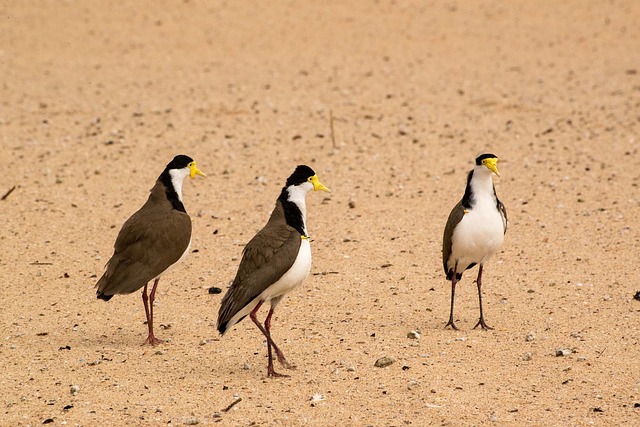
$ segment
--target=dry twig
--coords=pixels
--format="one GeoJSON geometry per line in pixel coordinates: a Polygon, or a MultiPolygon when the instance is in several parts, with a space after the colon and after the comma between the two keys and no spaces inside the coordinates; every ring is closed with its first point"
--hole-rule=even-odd
{"type": "Polygon", "coordinates": [[[5,200],[16,188],[15,184],[14,186],[9,189],[0,199],[1,200],[5,200]]]}
{"type": "Polygon", "coordinates": [[[226,407],[227,408],[222,409],[223,412],[228,412],[231,408],[243,400],[240,397],[238,398],[226,407]]]}

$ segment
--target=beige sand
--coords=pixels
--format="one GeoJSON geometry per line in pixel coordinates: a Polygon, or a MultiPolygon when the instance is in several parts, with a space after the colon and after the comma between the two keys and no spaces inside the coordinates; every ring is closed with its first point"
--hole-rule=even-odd
{"type": "Polygon", "coordinates": [[[0,204],[0,364],[0,425],[179,425],[183,424],[357,426],[449,425],[632,425],[640,418],[639,325],[640,302],[631,298],[640,287],[636,256],[639,251],[640,5],[637,1],[338,2],[188,2],[13,1],[0,3],[0,196],[17,186],[0,204]],[[289,379],[266,379],[266,349],[260,332],[247,319],[221,339],[214,326],[221,296],[206,293],[210,286],[226,287],[236,271],[242,247],[264,223],[287,176],[300,162],[311,165],[333,193],[312,193],[307,198],[314,262],[309,279],[280,303],[274,320],[273,335],[296,368],[289,379]],[[160,282],[156,311],[157,336],[170,342],[155,348],[139,346],[147,335],[140,293],[96,301],[94,285],[110,255],[119,227],[142,203],[164,165],[177,153],[191,154],[209,177],[184,183],[185,204],[194,221],[193,254],[160,282]],[[474,268],[458,286],[456,318],[461,331],[446,330],[450,288],[444,279],[440,258],[442,231],[449,211],[463,194],[465,176],[477,153],[497,153],[502,176],[495,185],[511,216],[504,250],[485,266],[485,316],[494,331],[471,330],[478,318],[474,268]],[[385,355],[397,359],[391,366],[376,369],[374,362],[385,355]],[[412,329],[421,332],[419,341],[406,338],[412,329]],[[335,144],[331,137],[329,114],[333,114],[335,144]],[[574,353],[556,358],[559,347],[574,353]]]}

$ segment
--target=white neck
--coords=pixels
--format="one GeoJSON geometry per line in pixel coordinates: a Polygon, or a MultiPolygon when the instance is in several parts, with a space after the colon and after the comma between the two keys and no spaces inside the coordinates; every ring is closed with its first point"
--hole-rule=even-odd
{"type": "Polygon", "coordinates": [[[480,165],[481,166],[475,166],[473,176],[470,184],[473,192],[478,198],[482,198],[488,195],[492,197],[494,196],[493,182],[492,178],[493,172],[492,172],[484,166],[480,165]]]}
{"type": "Polygon", "coordinates": [[[182,186],[184,178],[189,175],[189,168],[184,168],[182,169],[173,169],[169,171],[171,177],[171,181],[174,189],[177,194],[179,200],[182,202],[182,186]]]}

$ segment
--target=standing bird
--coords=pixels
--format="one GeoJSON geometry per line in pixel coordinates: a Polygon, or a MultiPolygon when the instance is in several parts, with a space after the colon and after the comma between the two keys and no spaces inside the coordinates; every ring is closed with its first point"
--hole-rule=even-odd
{"type": "Polygon", "coordinates": [[[460,280],[464,271],[479,264],[477,283],[480,311],[480,318],[474,329],[480,325],[483,330],[492,329],[486,324],[483,316],[481,286],[483,264],[493,255],[499,251],[503,243],[507,227],[507,214],[504,206],[497,197],[492,178],[493,174],[500,175],[497,166],[498,158],[492,154],[483,154],[476,158],[475,168],[468,173],[465,192],[461,201],[454,207],[449,216],[444,230],[442,256],[447,280],[451,280],[451,307],[449,320],[445,327],[450,326],[457,331],[453,316],[454,300],[456,283],[460,280]]]}
{"type": "Polygon", "coordinates": [[[246,245],[236,276],[221,302],[218,317],[217,328],[221,336],[248,315],[266,337],[268,350],[268,376],[287,377],[274,371],[272,349],[276,354],[279,362],[287,368],[295,368],[286,361],[283,354],[271,337],[270,324],[274,310],[284,295],[302,283],[309,273],[312,261],[310,243],[307,232],[305,199],[308,192],[312,190],[330,191],[319,180],[314,171],[309,166],[299,165],[287,180],[266,225],[246,245]],[[270,300],[270,309],[263,326],[257,320],[257,313],[261,305],[270,300]]]}
{"type": "Polygon", "coordinates": [[[153,335],[153,305],[160,276],[185,258],[191,243],[192,224],[182,201],[182,184],[185,177],[206,176],[196,166],[196,161],[185,155],[177,155],[166,167],[151,190],[147,202],[124,223],[116,239],[114,253],[106,265],[106,271],[97,283],[97,298],[108,302],[115,294],[129,294],[143,287],[142,295],[148,327],[148,336],[143,344],[157,345],[163,341],[153,335]],[[149,298],[147,294],[147,285],[150,280],[155,280],[149,298]]]}

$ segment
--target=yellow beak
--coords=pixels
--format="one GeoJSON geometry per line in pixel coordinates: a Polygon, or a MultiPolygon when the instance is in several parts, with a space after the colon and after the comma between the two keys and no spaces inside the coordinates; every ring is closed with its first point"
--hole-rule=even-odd
{"type": "Polygon", "coordinates": [[[494,173],[498,176],[500,176],[497,166],[498,159],[496,158],[488,158],[483,160],[483,164],[494,173]]]}
{"type": "Polygon", "coordinates": [[[326,192],[330,192],[330,190],[320,182],[317,176],[318,175],[314,175],[310,180],[314,187],[314,191],[316,191],[321,190],[326,192]]]}
{"type": "Polygon", "coordinates": [[[197,168],[196,163],[195,161],[189,164],[190,174],[190,178],[194,178],[196,175],[200,175],[201,176],[206,177],[206,176],[202,171],[197,168]]]}

